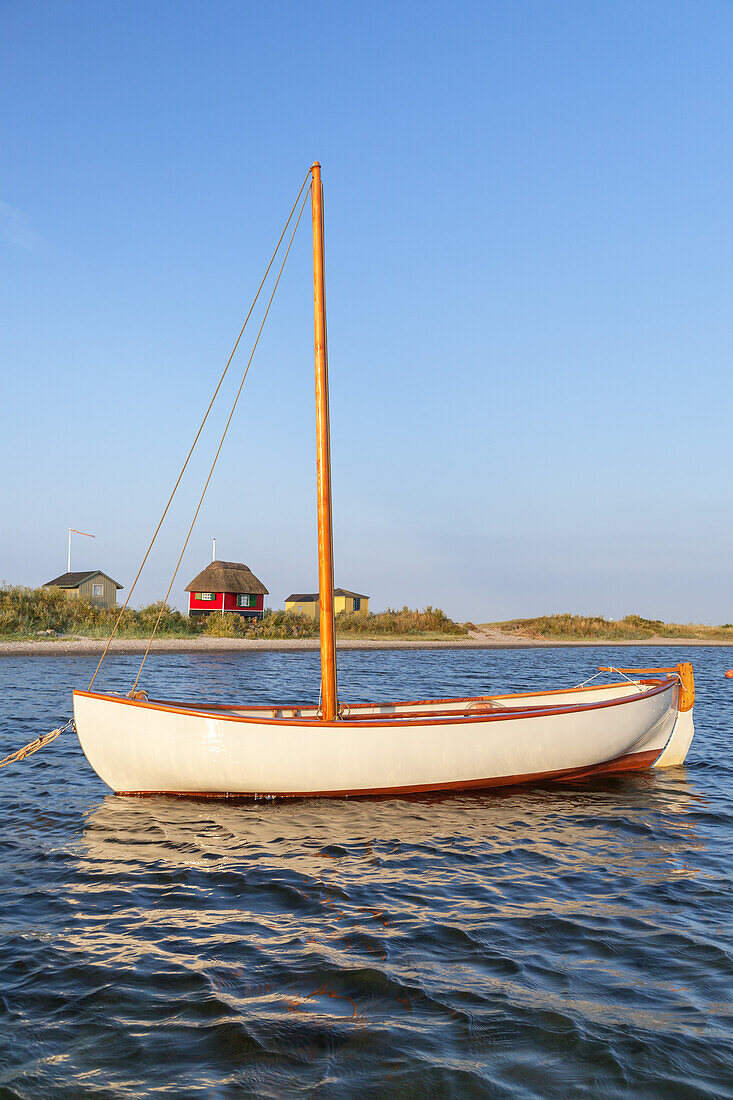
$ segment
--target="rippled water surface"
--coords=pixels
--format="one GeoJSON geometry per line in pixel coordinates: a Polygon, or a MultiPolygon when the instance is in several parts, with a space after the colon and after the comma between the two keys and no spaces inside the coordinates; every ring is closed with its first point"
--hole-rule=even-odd
{"type": "MultiPolygon", "coordinates": [[[[694,662],[698,689],[695,738],[685,767],[607,780],[448,797],[255,804],[114,797],[90,769],[73,734],[0,774],[0,1097],[333,1097],[733,1097],[733,764],[733,682],[721,675],[733,662],[731,649],[602,649],[345,652],[340,657],[340,693],[346,700],[457,695],[579,683],[603,664],[694,662]]],[[[317,654],[304,652],[153,657],[148,662],[145,685],[153,695],[268,700],[317,696],[317,654]]],[[[53,726],[70,713],[70,689],[89,681],[92,659],[60,657],[0,659],[0,756],[53,726]]],[[[140,659],[117,656],[106,663],[104,687],[127,690],[140,659]]]]}

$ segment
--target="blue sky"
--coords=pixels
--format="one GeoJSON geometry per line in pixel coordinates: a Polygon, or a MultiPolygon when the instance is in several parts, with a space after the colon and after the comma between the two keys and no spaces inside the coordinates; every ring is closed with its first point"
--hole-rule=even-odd
{"type": "MultiPolygon", "coordinates": [[[[0,2],[0,79],[3,105],[0,204],[3,514],[0,529],[0,580],[37,585],[66,568],[66,528],[95,532],[97,541],[76,540],[73,568],[100,567],[128,587],[307,167],[317,157],[324,166],[337,584],[371,594],[374,607],[432,604],[476,621],[565,610],[715,622],[733,621],[730,431],[733,261],[733,7],[726,2],[618,2],[345,3],[0,2]]],[[[270,589],[270,605],[316,584],[310,227],[304,220],[174,593],[182,607],[184,585],[208,561],[213,534],[219,558],[245,561],[270,589]]],[[[221,405],[133,602],[158,599],[166,588],[227,410],[221,405]]]]}

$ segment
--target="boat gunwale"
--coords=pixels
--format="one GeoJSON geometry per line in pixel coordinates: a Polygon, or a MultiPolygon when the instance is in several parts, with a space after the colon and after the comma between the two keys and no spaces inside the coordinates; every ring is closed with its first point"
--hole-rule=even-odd
{"type": "MultiPolygon", "coordinates": [[[[373,702],[341,703],[349,710],[373,707],[390,707],[427,706],[445,703],[461,703],[488,702],[496,700],[532,698],[621,687],[627,687],[630,681],[626,680],[602,684],[581,685],[570,688],[548,689],[543,691],[510,693],[476,696],[373,702]]],[[[243,702],[231,704],[216,703],[204,704],[185,704],[197,711],[222,711],[243,709],[265,711],[317,708],[317,703],[310,701],[261,704],[243,702]]],[[[159,699],[156,703],[178,709],[180,705],[174,700],[159,699]]],[[[659,676],[632,682],[637,683],[656,684],[660,681],[659,676]]]]}
{"type": "MultiPolygon", "coordinates": [[[[195,717],[212,717],[227,722],[323,728],[393,728],[409,724],[409,726],[483,723],[575,713],[597,710],[651,698],[678,685],[678,678],[670,678],[658,682],[644,691],[614,699],[585,704],[567,704],[556,707],[545,707],[515,711],[507,710],[479,714],[458,712],[448,717],[413,717],[403,718],[399,715],[378,715],[371,719],[351,720],[347,724],[340,720],[326,722],[317,718],[283,718],[215,713],[146,700],[129,699],[124,697],[85,690],[74,689],[74,696],[101,700],[134,707],[195,717]]],[[[280,709],[275,706],[266,709],[280,709]]]]}

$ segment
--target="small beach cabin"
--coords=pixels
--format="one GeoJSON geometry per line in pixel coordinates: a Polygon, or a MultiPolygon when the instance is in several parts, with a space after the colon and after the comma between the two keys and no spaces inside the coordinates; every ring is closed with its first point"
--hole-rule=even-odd
{"type": "Polygon", "coordinates": [[[93,606],[99,608],[110,608],[116,606],[116,590],[121,590],[123,586],[99,570],[94,571],[68,572],[44,584],[43,587],[57,587],[63,589],[69,597],[88,599],[93,606]]]}
{"type": "MultiPolygon", "coordinates": [[[[335,614],[342,612],[369,612],[369,597],[365,595],[340,588],[334,588],[334,610],[335,614]]],[[[317,593],[292,594],[286,598],[285,605],[286,611],[307,615],[317,619],[319,612],[319,594],[317,593]]]]}
{"type": "Polygon", "coordinates": [[[213,561],[187,585],[186,590],[189,594],[189,617],[196,617],[214,612],[236,614],[246,618],[262,619],[264,612],[264,596],[269,594],[268,590],[246,565],[234,562],[213,561]]]}

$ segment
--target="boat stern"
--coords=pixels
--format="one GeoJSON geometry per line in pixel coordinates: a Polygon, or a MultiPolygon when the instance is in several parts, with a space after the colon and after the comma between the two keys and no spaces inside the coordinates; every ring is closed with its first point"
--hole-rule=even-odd
{"type": "Polygon", "coordinates": [[[680,682],[677,718],[670,737],[664,749],[655,763],[654,767],[664,767],[677,766],[684,763],[694,735],[693,711],[695,699],[695,691],[693,667],[691,663],[679,663],[676,667],[680,682]]]}

